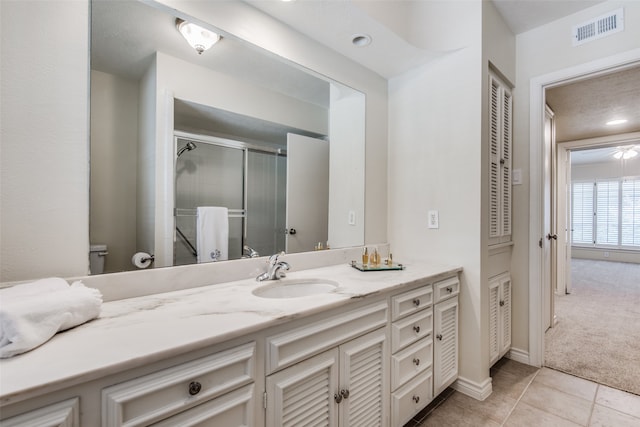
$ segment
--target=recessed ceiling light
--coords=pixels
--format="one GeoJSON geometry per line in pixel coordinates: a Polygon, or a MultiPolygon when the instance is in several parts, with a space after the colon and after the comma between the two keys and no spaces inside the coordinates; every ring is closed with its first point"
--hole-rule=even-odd
{"type": "Polygon", "coordinates": [[[352,36],[352,44],[358,47],[362,47],[366,46],[370,44],[372,40],[371,36],[364,34],[356,34],[352,36]]]}
{"type": "Polygon", "coordinates": [[[617,120],[613,120],[606,122],[606,125],[611,126],[625,123],[629,120],[625,119],[615,119],[617,120]]]}
{"type": "Polygon", "coordinates": [[[178,30],[191,46],[196,50],[198,54],[201,54],[220,40],[220,36],[218,34],[203,28],[195,24],[183,20],[179,18],[176,18],[176,26],[178,30]]]}

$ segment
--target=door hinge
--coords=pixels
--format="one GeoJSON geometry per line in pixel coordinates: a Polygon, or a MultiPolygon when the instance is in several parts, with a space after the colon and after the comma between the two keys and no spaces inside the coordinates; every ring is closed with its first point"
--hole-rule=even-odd
{"type": "Polygon", "coordinates": [[[267,408],[267,394],[266,390],[263,394],[263,406],[266,411],[267,408]]]}

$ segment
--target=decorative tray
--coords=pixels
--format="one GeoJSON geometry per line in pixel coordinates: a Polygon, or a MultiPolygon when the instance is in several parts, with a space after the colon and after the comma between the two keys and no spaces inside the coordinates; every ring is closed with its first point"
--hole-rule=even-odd
{"type": "Polygon", "coordinates": [[[382,263],[376,266],[368,265],[364,265],[355,261],[351,261],[351,266],[361,271],[382,271],[399,270],[403,270],[406,268],[402,264],[394,263],[390,264],[390,265],[382,263]]]}

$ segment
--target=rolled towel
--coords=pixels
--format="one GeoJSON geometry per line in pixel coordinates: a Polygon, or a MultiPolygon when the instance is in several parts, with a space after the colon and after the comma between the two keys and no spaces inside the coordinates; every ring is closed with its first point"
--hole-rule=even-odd
{"type": "Polygon", "coordinates": [[[86,287],[80,282],[75,282],[70,286],[65,283],[64,289],[55,285],[53,290],[49,285],[43,287],[40,293],[30,292],[34,289],[18,290],[0,290],[0,358],[7,358],[23,353],[39,346],[53,337],[56,333],[79,325],[99,316],[102,302],[102,295],[98,290],[86,287]]]}

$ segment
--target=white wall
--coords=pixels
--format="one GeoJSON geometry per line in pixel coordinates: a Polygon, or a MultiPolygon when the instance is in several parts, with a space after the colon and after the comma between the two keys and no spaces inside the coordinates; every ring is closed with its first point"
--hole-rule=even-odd
{"type": "Polygon", "coordinates": [[[89,68],[87,51],[89,47],[88,26],[88,1],[4,1],[0,3],[2,52],[0,98],[1,121],[0,198],[1,204],[0,281],[10,281],[56,275],[66,276],[88,273],[89,230],[88,111],[89,68]]]}
{"type": "Polygon", "coordinates": [[[391,248],[395,259],[411,267],[410,262],[420,260],[459,265],[463,266],[460,300],[460,376],[477,385],[488,380],[488,350],[485,358],[481,327],[482,310],[481,222],[482,124],[482,4],[468,1],[455,26],[458,36],[463,33],[466,47],[390,80],[389,85],[389,232],[391,248]],[[439,229],[427,229],[427,215],[430,210],[439,210],[439,229]]]}
{"type": "Polygon", "coordinates": [[[136,251],[136,190],[138,130],[138,83],[109,74],[91,70],[91,156],[94,160],[91,165],[90,238],[92,244],[106,244],[109,253],[105,260],[105,272],[113,272],[131,269],[131,257],[136,251]]]}
{"type": "Polygon", "coordinates": [[[531,219],[531,212],[540,210],[540,206],[532,206],[529,201],[530,175],[530,153],[531,143],[538,150],[538,141],[530,141],[530,83],[531,79],[574,67],[640,47],[640,1],[609,1],[516,36],[517,61],[516,66],[516,89],[514,93],[514,169],[522,169],[523,185],[513,187],[514,247],[512,265],[512,279],[526,287],[526,292],[513,293],[513,345],[528,352],[529,346],[529,266],[530,252],[539,250],[536,242],[529,242],[529,226],[531,219]],[[625,7],[625,31],[576,47],[572,46],[571,27],[620,7],[625,7]]]}
{"type": "Polygon", "coordinates": [[[363,155],[366,147],[364,130],[366,125],[365,96],[361,93],[331,84],[329,118],[330,152],[329,215],[328,219],[329,243],[331,247],[346,247],[364,244],[364,192],[366,187],[365,178],[365,159],[363,155]],[[349,224],[349,217],[351,211],[354,215],[354,224],[349,224]]]}

